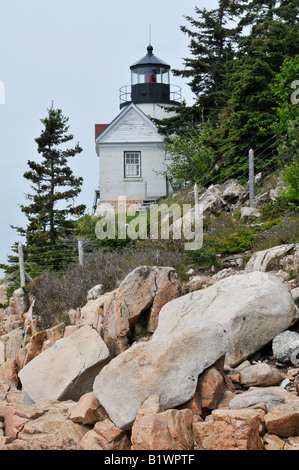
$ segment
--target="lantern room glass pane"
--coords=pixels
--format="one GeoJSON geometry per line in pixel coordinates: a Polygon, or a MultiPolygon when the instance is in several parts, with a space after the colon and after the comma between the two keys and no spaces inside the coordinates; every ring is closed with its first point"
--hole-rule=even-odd
{"type": "Polygon", "coordinates": [[[166,68],[153,66],[153,67],[147,66],[149,67],[144,67],[133,70],[131,75],[131,81],[132,85],[142,84],[147,83],[158,83],[169,84],[169,70],[166,68]]]}
{"type": "Polygon", "coordinates": [[[169,70],[167,69],[161,69],[161,83],[166,84],[168,85],[170,81],[169,80],[169,70]]]}

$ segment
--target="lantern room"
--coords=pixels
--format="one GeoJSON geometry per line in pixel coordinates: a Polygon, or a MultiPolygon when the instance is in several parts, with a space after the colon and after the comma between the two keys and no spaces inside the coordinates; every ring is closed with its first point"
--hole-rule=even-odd
{"type": "Polygon", "coordinates": [[[150,44],[147,48],[147,55],[130,67],[131,73],[131,86],[122,87],[120,90],[120,108],[128,105],[131,101],[135,104],[152,103],[179,105],[181,104],[181,89],[170,84],[170,65],[164,62],[153,54],[153,48],[150,44]]]}

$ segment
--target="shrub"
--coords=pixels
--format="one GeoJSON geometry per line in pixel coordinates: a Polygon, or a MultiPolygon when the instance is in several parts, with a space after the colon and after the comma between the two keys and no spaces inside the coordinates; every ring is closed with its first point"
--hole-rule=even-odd
{"type": "Polygon", "coordinates": [[[183,261],[183,256],[178,252],[172,252],[165,250],[153,249],[153,247],[139,249],[133,248],[125,248],[121,251],[98,251],[86,254],[84,265],[73,265],[66,269],[64,273],[46,273],[36,278],[33,283],[29,286],[30,291],[35,298],[35,314],[40,317],[41,327],[45,329],[55,325],[63,321],[68,321],[67,314],[69,310],[84,306],[86,303],[86,295],[89,289],[98,284],[103,284],[105,291],[113,291],[125,277],[138,266],[143,265],[171,266],[176,269],[183,261]]]}

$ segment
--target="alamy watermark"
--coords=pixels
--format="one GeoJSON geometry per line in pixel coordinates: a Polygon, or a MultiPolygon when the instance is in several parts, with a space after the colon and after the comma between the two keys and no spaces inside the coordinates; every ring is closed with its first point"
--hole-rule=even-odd
{"type": "Polygon", "coordinates": [[[296,90],[291,94],[291,100],[292,104],[299,104],[299,97],[298,99],[299,93],[299,80],[294,80],[291,84],[291,88],[296,90]]]}
{"type": "Polygon", "coordinates": [[[290,357],[290,360],[293,365],[298,365],[299,363],[299,348],[297,348],[297,349],[293,351],[290,357]]]}
{"type": "Polygon", "coordinates": [[[101,240],[108,239],[126,239],[127,237],[132,240],[140,239],[167,240],[171,238],[175,240],[183,240],[185,250],[198,250],[202,247],[203,241],[203,213],[201,204],[197,204],[192,208],[191,204],[185,204],[181,205],[174,203],[170,205],[164,204],[153,204],[148,210],[140,212],[135,204],[127,206],[126,196],[119,196],[117,207],[109,203],[103,203],[98,206],[97,211],[101,218],[97,223],[95,231],[97,238],[101,240]]]}
{"type": "Polygon", "coordinates": [[[4,82],[0,80],[0,105],[3,104],[5,104],[5,86],[4,82]]]}

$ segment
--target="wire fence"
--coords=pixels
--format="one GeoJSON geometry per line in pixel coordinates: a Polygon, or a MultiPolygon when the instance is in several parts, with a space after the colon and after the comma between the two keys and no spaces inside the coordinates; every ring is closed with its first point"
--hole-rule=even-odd
{"type": "MultiPolygon", "coordinates": [[[[100,250],[100,243],[89,239],[75,239],[61,240],[54,248],[47,245],[34,247],[35,248],[30,250],[19,242],[18,251],[21,287],[25,287],[26,279],[32,281],[31,276],[36,276],[49,271],[60,271],[67,268],[73,264],[82,265],[85,261],[85,254],[89,252],[100,250]],[[30,276],[26,271],[30,271],[30,276]]],[[[268,176],[279,169],[279,163],[269,162],[269,157],[273,155],[274,148],[277,148],[278,140],[283,132],[283,130],[269,138],[266,142],[255,149],[254,154],[254,161],[258,162],[251,177],[255,177],[257,173],[263,173],[263,181],[268,176]],[[269,143],[267,147],[264,146],[269,143]]],[[[248,167],[242,178],[250,184],[249,163],[248,167]]],[[[206,188],[215,183],[215,179],[212,178],[204,183],[206,188]]],[[[255,193],[250,196],[254,201],[255,193]]],[[[255,187],[254,180],[251,188],[255,187]]],[[[238,177],[241,172],[238,171],[238,177]]],[[[233,174],[230,178],[234,178],[233,174]]]]}

